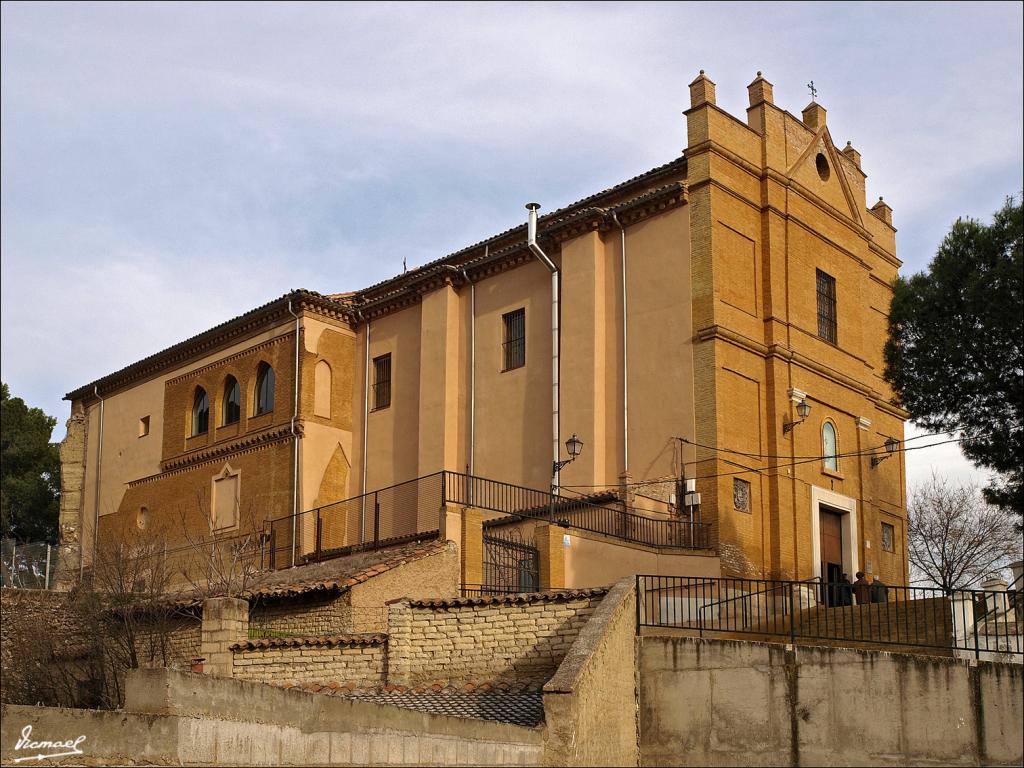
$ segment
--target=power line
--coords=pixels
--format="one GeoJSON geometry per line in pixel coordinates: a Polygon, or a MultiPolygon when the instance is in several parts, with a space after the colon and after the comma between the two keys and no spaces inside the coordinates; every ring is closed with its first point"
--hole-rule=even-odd
{"type": "MultiPolygon", "coordinates": [[[[820,456],[814,456],[761,468],[749,468],[736,471],[693,476],[685,479],[706,479],[750,473],[764,474],[780,469],[820,461],[826,457],[820,456]]],[[[926,449],[952,443],[958,443],[979,438],[956,438],[926,445],[897,448],[896,452],[905,453],[911,451],[926,449]]],[[[673,475],[641,481],[627,483],[625,487],[641,487],[676,481],[681,479],[673,475]]],[[[614,484],[596,484],[592,485],[565,485],[561,487],[572,489],[577,488],[611,488],[623,486],[614,484]]],[[[876,455],[878,448],[858,452],[835,455],[840,457],[876,455]]],[[[714,460],[725,461],[729,460],[720,458],[714,460]]]]}

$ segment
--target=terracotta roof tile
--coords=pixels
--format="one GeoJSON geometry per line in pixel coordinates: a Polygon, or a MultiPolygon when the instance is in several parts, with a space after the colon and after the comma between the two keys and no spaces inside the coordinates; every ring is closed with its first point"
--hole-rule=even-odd
{"type": "Polygon", "coordinates": [[[230,645],[230,650],[258,650],[271,648],[292,647],[319,647],[383,645],[387,640],[387,635],[379,633],[368,633],[364,634],[339,634],[326,636],[306,637],[278,637],[251,639],[230,645]]]}
{"type": "Polygon", "coordinates": [[[562,602],[583,599],[591,597],[602,597],[609,592],[608,588],[590,588],[550,591],[534,593],[525,593],[476,597],[467,597],[408,600],[409,606],[416,608],[440,608],[472,606],[526,604],[538,602],[562,602]]]}
{"type": "Polygon", "coordinates": [[[427,543],[417,542],[374,551],[358,553],[320,563],[310,564],[276,572],[255,588],[242,595],[250,599],[288,597],[319,592],[342,592],[375,576],[407,563],[444,552],[449,548],[448,542],[438,539],[427,543]]]}

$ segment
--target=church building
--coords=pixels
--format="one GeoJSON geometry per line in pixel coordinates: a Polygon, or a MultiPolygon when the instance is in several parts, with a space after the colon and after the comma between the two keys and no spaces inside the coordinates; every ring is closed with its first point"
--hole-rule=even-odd
{"type": "Polygon", "coordinates": [[[315,554],[436,531],[466,546],[465,525],[445,517],[455,508],[479,510],[476,524],[493,539],[542,514],[558,536],[521,526],[550,564],[539,586],[597,586],[635,572],[830,580],[863,570],[893,585],[907,582],[904,420],[882,375],[888,310],[898,269],[891,209],[881,198],[868,208],[861,154],[848,142],[837,147],[826,124],[826,109],[812,100],[799,117],[773,104],[772,84],[757,73],[743,119],[717,107],[714,83],[702,72],[690,85],[686,149],[665,164],[550,213],[530,203],[521,225],[368,288],[332,295],[299,290],[70,392],[72,413],[63,447],[62,542],[81,570],[89,567],[101,542],[148,528],[226,538],[259,531],[264,559],[291,564],[315,554]],[[563,569],[552,576],[553,549],[563,569]]]}

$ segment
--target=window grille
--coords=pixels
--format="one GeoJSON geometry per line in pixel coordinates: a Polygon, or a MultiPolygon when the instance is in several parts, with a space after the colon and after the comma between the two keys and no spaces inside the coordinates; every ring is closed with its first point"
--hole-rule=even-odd
{"type": "Polygon", "coordinates": [[[386,408],[391,405],[391,353],[373,359],[374,371],[374,382],[373,386],[374,396],[374,410],[386,408]]]}
{"type": "Polygon", "coordinates": [[[837,344],[836,286],[835,278],[820,270],[816,270],[818,336],[823,339],[833,344],[837,344]]]}
{"type": "Polygon", "coordinates": [[[504,331],[503,354],[505,371],[525,366],[525,309],[519,309],[503,315],[504,331]]]}

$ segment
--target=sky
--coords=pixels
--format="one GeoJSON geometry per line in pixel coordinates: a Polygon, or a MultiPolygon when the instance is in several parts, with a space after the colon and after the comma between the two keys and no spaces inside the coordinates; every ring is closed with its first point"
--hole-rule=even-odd
{"type": "MultiPolygon", "coordinates": [[[[862,153],[869,203],[881,195],[892,206],[904,275],[923,270],[956,217],[987,218],[1022,187],[1023,28],[1020,3],[687,3],[61,4],[4,2],[0,8],[0,153],[0,374],[15,395],[59,418],[53,438],[61,439],[69,409],[63,394],[298,287],[329,293],[357,289],[424,263],[523,222],[525,202],[536,200],[550,211],[678,157],[686,143],[687,86],[701,68],[717,83],[717,105],[744,119],[748,84],[759,70],[774,84],[775,103],[797,115],[811,99],[806,84],[813,79],[835,143],[850,141],[862,153]]],[[[910,485],[936,470],[963,480],[984,480],[951,445],[907,453],[910,485]]]]}

